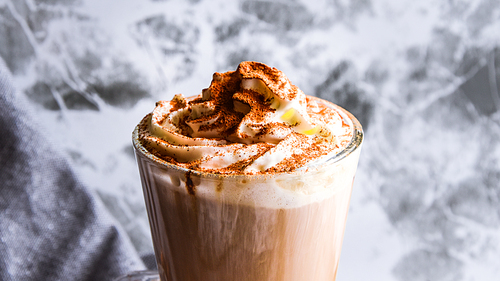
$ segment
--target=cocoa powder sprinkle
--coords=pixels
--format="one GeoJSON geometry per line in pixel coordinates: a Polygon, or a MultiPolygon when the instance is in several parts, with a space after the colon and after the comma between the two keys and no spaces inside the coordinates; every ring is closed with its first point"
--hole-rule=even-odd
{"type": "MultiPolygon", "coordinates": [[[[171,101],[159,101],[156,108],[162,107],[166,109],[164,114],[152,120],[151,113],[143,119],[139,126],[139,138],[147,150],[166,162],[189,169],[218,174],[241,174],[258,159],[278,146],[287,156],[265,171],[254,171],[250,173],[277,173],[293,171],[307,165],[310,161],[342,149],[349,144],[352,135],[349,124],[331,107],[315,98],[305,95],[279,70],[257,62],[242,62],[236,70],[223,73],[214,73],[210,86],[197,97],[187,98],[181,95],[175,95],[171,101]],[[266,96],[256,90],[241,87],[243,79],[259,79],[279,101],[292,101],[303,107],[311,124],[328,124],[332,122],[340,122],[342,136],[332,136],[330,130],[323,127],[309,129],[314,132],[308,134],[295,132],[293,128],[305,119],[286,121],[282,121],[276,117],[277,109],[272,107],[273,97],[266,96]],[[224,158],[228,154],[233,154],[235,159],[224,167],[204,165],[210,161],[224,158]],[[150,132],[150,124],[153,120],[167,132],[159,138],[150,132]],[[193,138],[197,135],[196,145],[185,145],[176,143],[186,138],[193,138]],[[195,154],[203,147],[213,148],[209,154],[202,152],[195,154]],[[180,158],[178,153],[185,153],[197,156],[180,158]],[[289,138],[285,146],[280,143],[292,133],[294,138],[289,138]],[[162,124],[171,122],[168,128],[162,124]],[[173,119],[168,114],[177,114],[173,119]]],[[[186,173],[186,188],[189,194],[194,195],[196,191],[190,173],[186,173]]]]}

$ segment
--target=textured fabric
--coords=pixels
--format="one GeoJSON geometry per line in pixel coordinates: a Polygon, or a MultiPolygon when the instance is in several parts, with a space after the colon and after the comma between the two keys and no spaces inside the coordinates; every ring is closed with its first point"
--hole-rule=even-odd
{"type": "Polygon", "coordinates": [[[98,199],[78,181],[68,163],[37,129],[22,97],[14,93],[8,71],[0,58],[0,280],[109,280],[131,271],[144,269],[144,265],[129,240],[98,199]]]}

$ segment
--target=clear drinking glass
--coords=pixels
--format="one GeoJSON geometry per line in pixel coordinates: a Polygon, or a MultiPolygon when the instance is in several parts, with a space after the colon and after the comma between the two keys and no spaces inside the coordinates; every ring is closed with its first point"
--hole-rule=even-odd
{"type": "Polygon", "coordinates": [[[341,152],[320,164],[295,172],[264,175],[242,175],[232,176],[204,173],[175,166],[153,155],[138,141],[137,128],[132,136],[140,173],[160,278],[165,281],[212,280],[259,280],[284,280],[289,281],[298,280],[333,281],[336,276],[353,182],[363,139],[363,131],[357,119],[347,111],[329,102],[317,99],[338,111],[346,122],[353,125],[353,137],[349,145],[341,152]]]}

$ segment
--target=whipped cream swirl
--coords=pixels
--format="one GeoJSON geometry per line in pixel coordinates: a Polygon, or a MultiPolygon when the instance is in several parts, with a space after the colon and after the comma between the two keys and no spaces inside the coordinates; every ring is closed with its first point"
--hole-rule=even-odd
{"type": "Polygon", "coordinates": [[[214,74],[211,85],[198,96],[187,98],[180,94],[176,95],[171,101],[158,101],[152,113],[145,117],[139,126],[139,137],[143,145],[155,155],[178,166],[206,172],[228,174],[250,174],[288,172],[304,167],[310,162],[340,152],[352,139],[352,126],[327,102],[305,95],[299,88],[292,84],[281,71],[256,62],[242,62],[235,71],[214,74]]]}

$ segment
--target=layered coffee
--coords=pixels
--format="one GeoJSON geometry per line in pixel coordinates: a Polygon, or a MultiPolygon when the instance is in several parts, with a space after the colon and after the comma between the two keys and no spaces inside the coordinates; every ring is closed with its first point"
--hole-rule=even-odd
{"type": "Polygon", "coordinates": [[[198,96],[188,98],[177,94],[172,101],[159,101],[154,110],[143,119],[134,131],[134,145],[140,170],[158,267],[163,281],[186,280],[335,280],[350,196],[362,139],[361,126],[351,114],[334,104],[306,95],[291,83],[281,71],[256,62],[242,62],[236,71],[215,74],[210,86],[198,96]]]}

